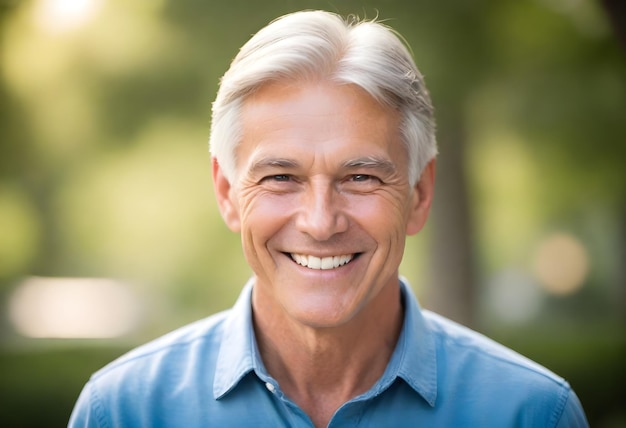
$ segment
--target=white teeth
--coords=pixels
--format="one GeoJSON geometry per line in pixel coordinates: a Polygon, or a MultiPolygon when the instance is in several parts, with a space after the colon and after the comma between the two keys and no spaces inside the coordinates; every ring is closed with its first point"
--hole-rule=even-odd
{"type": "Polygon", "coordinates": [[[297,263],[310,269],[327,270],[339,267],[346,264],[352,260],[353,256],[351,255],[344,255],[329,257],[320,258],[315,256],[309,255],[296,254],[292,253],[291,256],[293,260],[297,263]]]}
{"type": "Polygon", "coordinates": [[[335,259],[332,257],[326,257],[322,259],[321,260],[321,269],[326,270],[326,269],[330,269],[334,267],[333,259],[335,259]]]}
{"type": "Polygon", "coordinates": [[[308,267],[310,267],[312,269],[321,269],[322,265],[322,259],[318,258],[319,257],[308,256],[308,267]]]}

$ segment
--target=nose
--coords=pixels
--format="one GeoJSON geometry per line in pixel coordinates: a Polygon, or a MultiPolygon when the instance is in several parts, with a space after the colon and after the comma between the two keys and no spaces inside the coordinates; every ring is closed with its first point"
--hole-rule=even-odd
{"type": "Polygon", "coordinates": [[[345,201],[343,196],[333,187],[332,183],[322,182],[310,182],[302,196],[302,202],[300,210],[296,220],[296,226],[299,231],[307,234],[316,240],[321,242],[329,240],[333,235],[344,232],[348,229],[348,221],[345,211],[345,201]]]}

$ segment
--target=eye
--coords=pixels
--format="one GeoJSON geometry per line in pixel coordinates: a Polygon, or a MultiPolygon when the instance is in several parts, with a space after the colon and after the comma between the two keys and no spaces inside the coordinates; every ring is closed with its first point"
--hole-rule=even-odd
{"type": "Polygon", "coordinates": [[[351,176],[351,181],[356,182],[366,182],[374,180],[377,180],[377,178],[371,175],[363,174],[356,174],[351,176]]]}
{"type": "Polygon", "coordinates": [[[342,188],[347,192],[364,193],[368,193],[380,188],[383,184],[382,180],[375,175],[365,174],[349,174],[344,180],[342,184],[342,188]]]}
{"type": "Polygon", "coordinates": [[[299,182],[298,178],[296,176],[289,174],[274,174],[264,176],[257,184],[261,186],[265,189],[272,192],[277,192],[281,193],[293,191],[298,188],[299,182]]]}
{"type": "Polygon", "coordinates": [[[291,176],[286,174],[278,174],[280,175],[275,175],[267,176],[262,179],[262,181],[286,182],[287,182],[291,180],[291,176]]]}

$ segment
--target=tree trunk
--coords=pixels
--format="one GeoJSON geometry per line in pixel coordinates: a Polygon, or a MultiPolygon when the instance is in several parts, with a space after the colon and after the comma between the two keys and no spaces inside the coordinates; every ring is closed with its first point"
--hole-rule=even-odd
{"type": "MultiPolygon", "coordinates": [[[[617,307],[622,320],[626,325],[626,201],[622,201],[620,208],[622,214],[620,225],[621,229],[619,234],[620,238],[619,247],[620,254],[618,256],[621,262],[618,265],[618,288],[616,293],[617,307]]],[[[617,39],[621,42],[624,53],[626,53],[626,1],[622,0],[602,0],[602,3],[611,23],[617,39]]]]}
{"type": "Polygon", "coordinates": [[[440,155],[438,160],[435,196],[432,217],[433,233],[431,257],[431,274],[432,282],[426,292],[426,306],[434,311],[465,325],[475,327],[476,290],[472,246],[472,226],[468,201],[468,193],[465,166],[464,133],[459,119],[454,127],[446,128],[446,133],[441,133],[439,140],[440,155]]]}

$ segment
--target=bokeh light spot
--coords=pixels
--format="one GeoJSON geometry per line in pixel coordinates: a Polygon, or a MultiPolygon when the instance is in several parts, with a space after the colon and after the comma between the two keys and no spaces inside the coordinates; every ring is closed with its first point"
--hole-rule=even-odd
{"type": "Polygon", "coordinates": [[[101,5],[102,0],[41,0],[36,11],[35,18],[38,25],[44,30],[51,33],[59,33],[73,30],[87,24],[97,13],[101,5]]]}
{"type": "Polygon", "coordinates": [[[547,292],[556,295],[566,295],[574,293],[582,286],[589,272],[589,261],[588,254],[583,244],[575,237],[570,234],[562,233],[556,233],[547,237],[540,242],[533,256],[531,269],[535,277],[547,292]]]}

